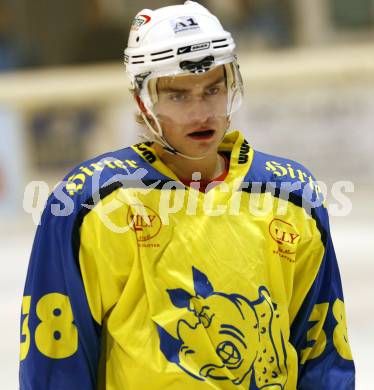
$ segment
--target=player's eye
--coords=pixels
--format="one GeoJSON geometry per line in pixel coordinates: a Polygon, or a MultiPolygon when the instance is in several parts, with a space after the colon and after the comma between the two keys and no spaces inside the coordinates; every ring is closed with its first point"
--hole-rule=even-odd
{"type": "Polygon", "coordinates": [[[179,93],[173,93],[169,95],[169,99],[174,102],[182,102],[187,100],[187,94],[177,92],[179,93]]]}
{"type": "Polygon", "coordinates": [[[209,95],[217,95],[221,90],[222,89],[218,86],[213,86],[215,87],[211,87],[206,90],[206,94],[209,95]]]}
{"type": "Polygon", "coordinates": [[[205,90],[205,94],[208,96],[213,96],[221,94],[225,92],[226,92],[226,86],[224,81],[223,81],[209,87],[205,90]]]}

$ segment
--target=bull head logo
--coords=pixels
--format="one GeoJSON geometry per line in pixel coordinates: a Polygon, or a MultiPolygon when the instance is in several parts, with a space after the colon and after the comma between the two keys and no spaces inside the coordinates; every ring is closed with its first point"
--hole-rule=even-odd
{"type": "Polygon", "coordinates": [[[271,301],[269,291],[264,287],[259,287],[258,297],[254,302],[239,294],[229,294],[215,291],[212,285],[205,274],[193,267],[194,295],[183,289],[167,290],[172,304],[177,308],[185,311],[177,322],[174,331],[170,331],[171,323],[167,324],[168,331],[163,326],[157,325],[160,341],[160,348],[166,359],[175,364],[183,371],[197,380],[204,381],[209,379],[219,381],[229,381],[240,388],[254,389],[283,389],[287,379],[286,353],[282,334],[280,329],[277,308],[276,304],[271,301]]]}

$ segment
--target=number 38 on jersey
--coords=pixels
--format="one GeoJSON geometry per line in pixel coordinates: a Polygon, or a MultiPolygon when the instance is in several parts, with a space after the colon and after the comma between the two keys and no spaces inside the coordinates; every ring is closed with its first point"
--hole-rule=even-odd
{"type": "Polygon", "coordinates": [[[29,319],[31,304],[31,296],[24,296],[22,303],[22,314],[23,318],[21,330],[21,340],[20,361],[26,359],[30,348],[31,338],[34,338],[35,344],[38,351],[47,357],[57,359],[67,358],[73,355],[78,349],[78,331],[76,325],[73,323],[74,319],[69,297],[59,293],[50,293],[41,297],[36,304],[36,314],[40,322],[35,329],[35,333],[31,334],[29,326],[29,319]]]}

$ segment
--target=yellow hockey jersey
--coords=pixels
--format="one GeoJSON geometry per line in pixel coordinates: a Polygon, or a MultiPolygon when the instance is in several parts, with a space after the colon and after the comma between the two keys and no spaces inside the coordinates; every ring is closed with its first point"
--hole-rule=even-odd
{"type": "Polygon", "coordinates": [[[354,389],[354,367],[348,342],[341,282],[329,230],[327,211],[315,180],[308,170],[296,162],[258,152],[251,148],[239,131],[226,136],[219,149],[231,160],[226,180],[201,193],[198,180],[186,188],[155,153],[151,144],[143,143],[98,157],[76,167],[52,194],[47,204],[35,240],[26,283],[22,311],[20,389],[129,389],[272,389],[354,389]]]}

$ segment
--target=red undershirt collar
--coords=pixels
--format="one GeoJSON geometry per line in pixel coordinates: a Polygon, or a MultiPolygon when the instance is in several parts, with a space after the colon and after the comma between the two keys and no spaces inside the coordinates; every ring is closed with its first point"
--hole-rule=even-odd
{"type": "MultiPolygon", "coordinates": [[[[229,160],[226,155],[225,155],[221,153],[219,154],[224,158],[225,162],[225,168],[222,174],[215,178],[211,180],[201,180],[200,182],[200,186],[199,191],[201,192],[205,192],[207,187],[210,183],[214,182],[218,183],[214,185],[218,185],[220,182],[224,181],[227,176],[229,169],[229,160]]],[[[189,185],[193,182],[189,179],[181,179],[180,177],[180,181],[186,186],[191,186],[189,185]]]]}

